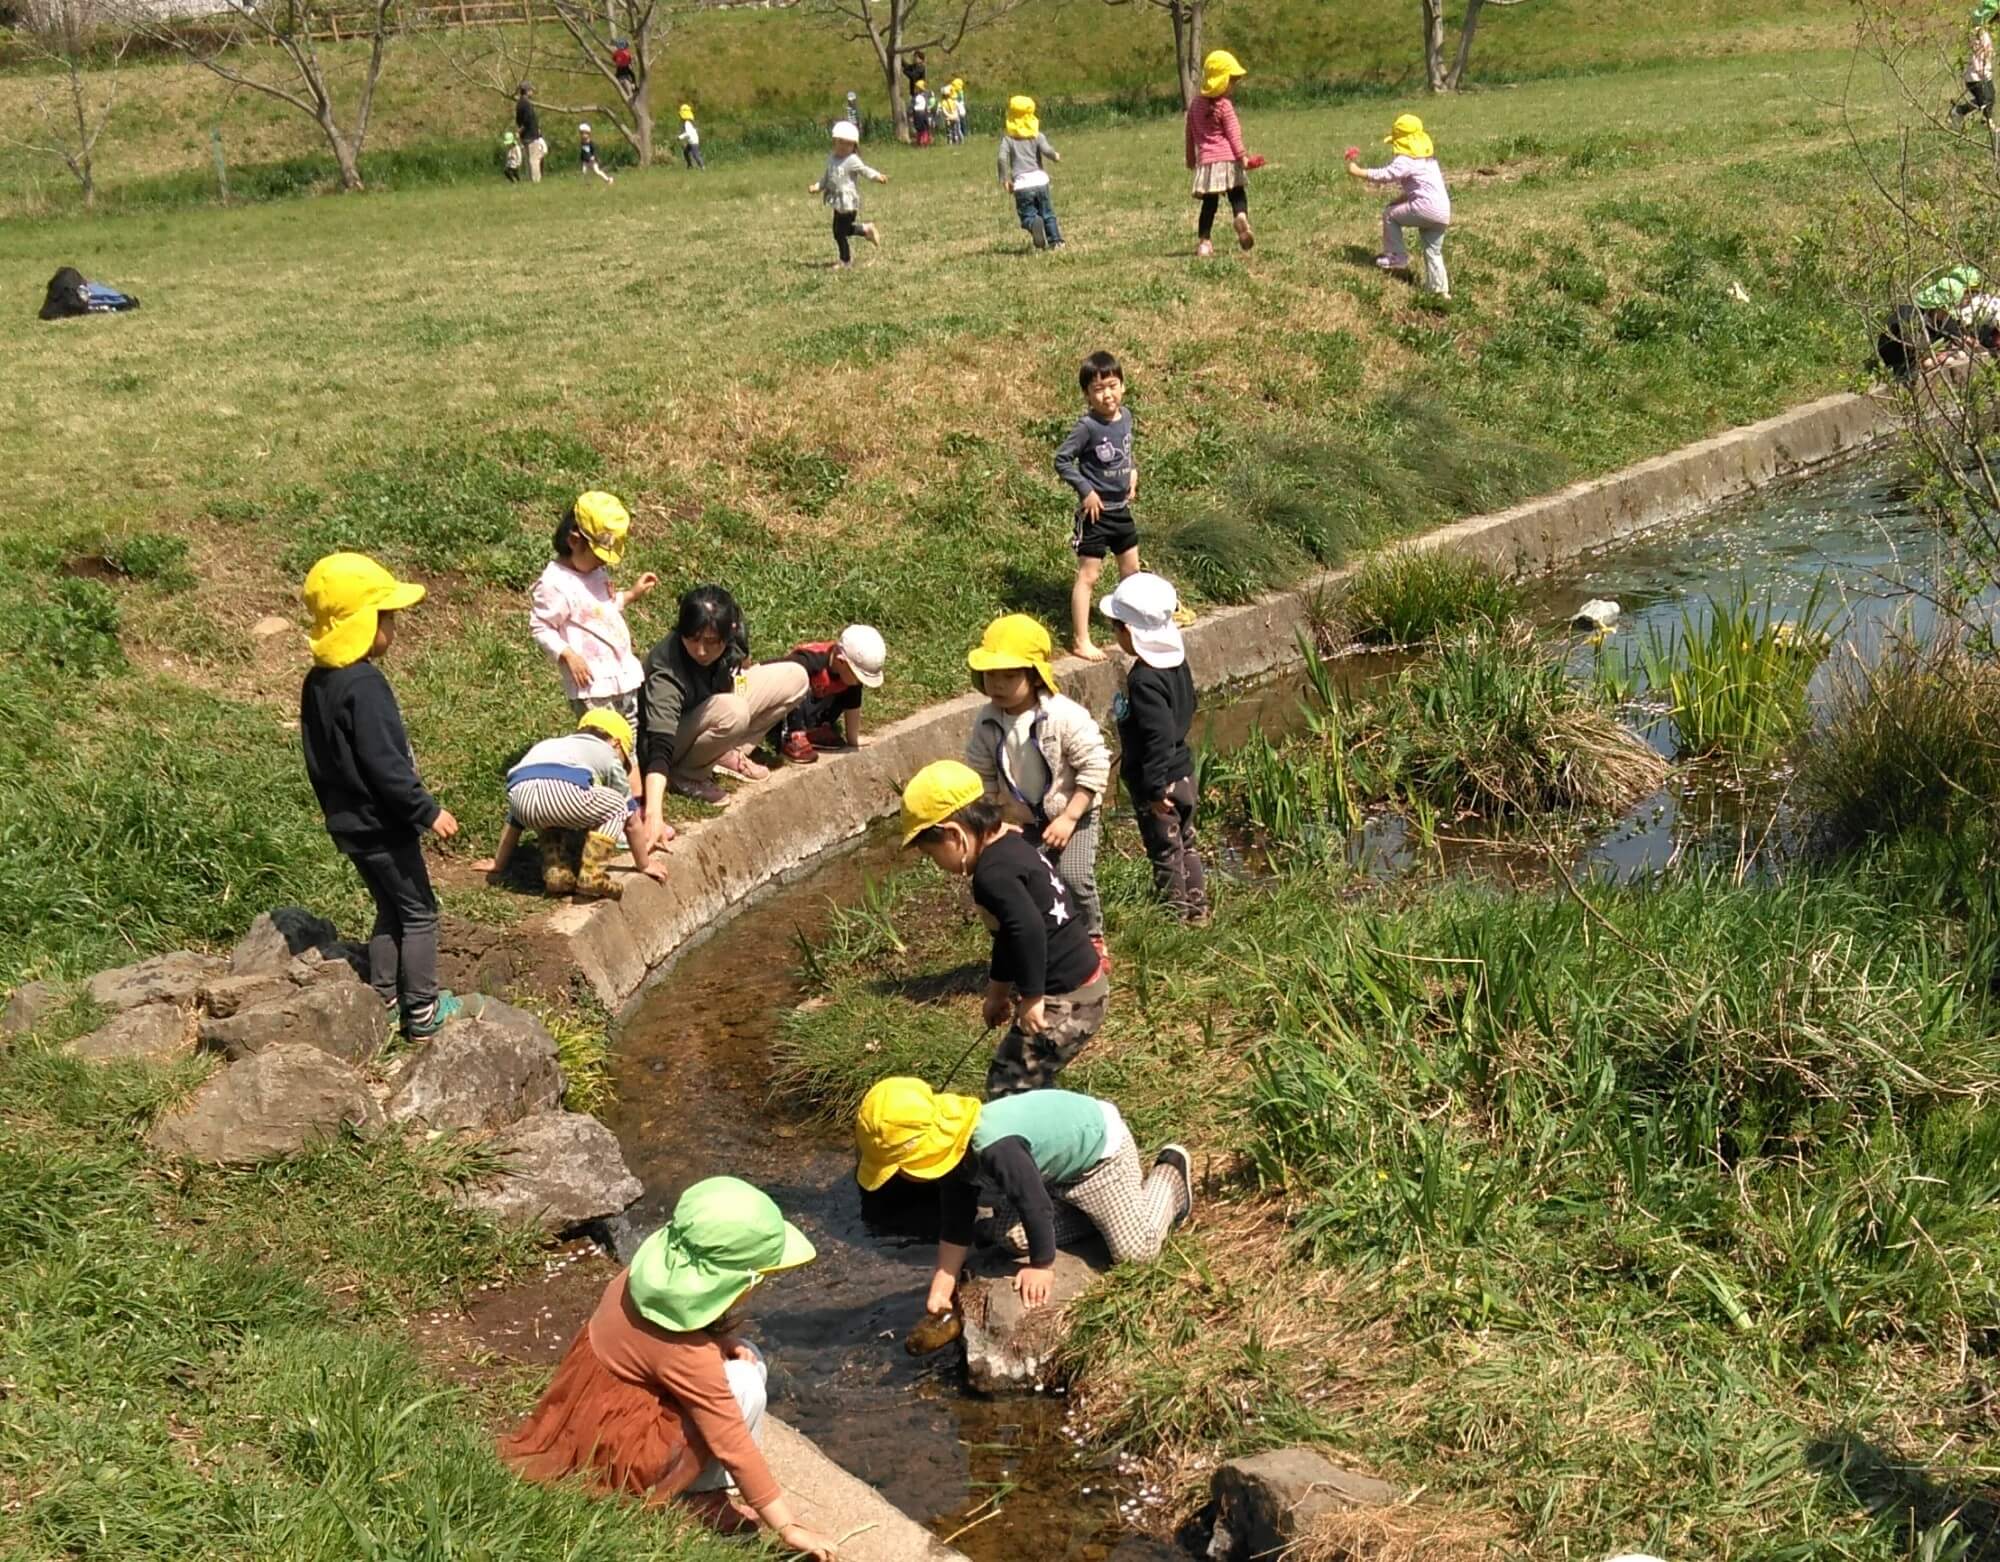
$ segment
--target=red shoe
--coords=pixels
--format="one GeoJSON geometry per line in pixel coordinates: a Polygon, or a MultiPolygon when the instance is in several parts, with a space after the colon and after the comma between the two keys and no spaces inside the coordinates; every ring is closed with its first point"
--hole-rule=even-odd
{"type": "Polygon", "coordinates": [[[781,745],[781,756],[788,764],[815,764],[819,756],[806,732],[796,730],[786,734],[781,745]]]}

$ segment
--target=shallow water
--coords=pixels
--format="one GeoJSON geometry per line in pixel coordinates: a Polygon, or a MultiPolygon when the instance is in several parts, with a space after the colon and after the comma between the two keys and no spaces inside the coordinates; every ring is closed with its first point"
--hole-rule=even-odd
{"type": "MultiPolygon", "coordinates": [[[[918,1314],[932,1248],[920,1235],[930,1206],[863,1205],[846,1145],[792,1122],[768,1102],[769,1042],[781,1016],[800,1001],[793,934],[811,936],[829,901],[850,904],[898,859],[884,830],[759,901],[710,941],[688,950],[640,1002],[621,1031],[614,1129],[648,1192],[626,1222],[632,1235],[652,1229],[689,1181],[726,1172],[764,1186],[819,1247],[819,1261],[803,1274],[775,1277],[750,1300],[755,1333],[770,1349],[774,1406],[847,1467],[925,1523],[979,1561],[1091,1562],[1171,1551],[1128,1535],[1118,1507],[1135,1494],[1114,1472],[1078,1462],[1063,1434],[1060,1396],[977,1400],[961,1388],[953,1350],[913,1361],[900,1338],[918,1314]]],[[[1740,579],[1795,611],[1823,574],[1840,609],[1840,637],[1867,652],[1931,574],[1924,529],[1886,465],[1859,463],[1825,471],[1575,565],[1533,589],[1529,604],[1539,626],[1558,634],[1585,597],[1611,596],[1624,608],[1613,648],[1677,625],[1682,605],[1734,589],[1740,579]]],[[[1696,770],[1642,803],[1575,855],[1581,869],[1624,879],[1659,870],[1680,854],[1776,855],[1796,843],[1779,784],[1696,770]]],[[[1206,717],[1209,742],[1228,749],[1257,727],[1274,734],[1299,722],[1298,680],[1288,678],[1245,691],[1206,717]]],[[[1353,843],[1357,858],[1381,873],[1408,867],[1416,850],[1395,821],[1379,821],[1353,843]]],[[[1446,864],[1507,881],[1528,859],[1516,843],[1457,844],[1446,864]]],[[[1338,676],[1351,687],[1394,666],[1372,657],[1341,663],[1338,676]]],[[[1659,720],[1644,723],[1651,742],[1670,746],[1671,728],[1659,720]]],[[[1598,652],[1578,640],[1573,653],[1582,672],[1598,652]]]]}

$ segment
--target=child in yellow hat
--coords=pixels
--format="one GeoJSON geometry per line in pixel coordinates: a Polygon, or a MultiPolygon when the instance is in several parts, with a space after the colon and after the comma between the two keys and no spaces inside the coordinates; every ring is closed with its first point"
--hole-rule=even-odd
{"type": "Polygon", "coordinates": [[[1349,147],[1345,155],[1347,175],[1378,185],[1396,184],[1400,195],[1384,209],[1382,220],[1383,248],[1375,263],[1384,270],[1406,270],[1410,261],[1403,230],[1408,226],[1418,230],[1423,263],[1425,292],[1449,298],[1449,279],[1443,255],[1443,242],[1451,221],[1450,199],[1431,138],[1418,115],[1405,114],[1396,118],[1385,141],[1395,155],[1387,165],[1368,169],[1359,165],[1359,148],[1349,147]]]}
{"type": "Polygon", "coordinates": [[[988,695],[989,704],[976,714],[964,758],[1015,825],[1056,864],[1101,951],[1103,921],[1094,876],[1101,800],[1109,783],[1110,753],[1102,732],[1086,708],[1058,691],[1051,663],[1052,645],[1046,629],[1031,616],[1016,614],[994,620],[968,658],[976,686],[988,695]]]}
{"type": "Polygon", "coordinates": [[[983,1104],[968,1097],[936,1092],[921,1079],[894,1076],[871,1087],[856,1116],[857,1180],[864,1190],[877,1190],[897,1174],[940,1186],[940,1241],[925,1304],[933,1316],[948,1309],[969,1249],[983,1188],[997,1188],[1018,1213],[1028,1260],[1014,1281],[1025,1307],[1041,1306],[1050,1296],[1061,1209],[1077,1212],[1103,1236],[1114,1262],[1146,1262],[1157,1256],[1169,1232],[1193,1210],[1191,1158],[1184,1146],[1167,1144],[1142,1174],[1136,1142],[1113,1102],[1066,1090],[1038,1089],[983,1104]]]}
{"type": "Polygon", "coordinates": [[[1235,56],[1227,50],[1212,50],[1205,58],[1200,92],[1186,112],[1185,163],[1193,172],[1192,195],[1200,202],[1197,256],[1205,258],[1213,256],[1212,229],[1221,199],[1228,198],[1240,248],[1248,252],[1255,242],[1248,215],[1246,171],[1262,166],[1263,160],[1246,152],[1239,119],[1230,97],[1236,82],[1248,73],[1235,56]]]}
{"type": "Polygon", "coordinates": [[[1030,236],[1036,250],[1062,249],[1064,242],[1050,196],[1050,177],[1044,161],[1059,163],[1062,157],[1041,132],[1034,99],[1020,94],[1010,98],[996,164],[1003,190],[1012,195],[1020,225],[1030,236]]]}
{"type": "Polygon", "coordinates": [[[622,836],[630,845],[635,864],[656,880],[666,879],[665,865],[653,862],[632,724],[615,710],[599,709],[585,712],[573,733],[538,742],[506,774],[508,816],[494,856],[474,864],[494,882],[500,882],[526,827],[538,832],[544,889],[551,897],[576,893],[584,898],[620,898],[621,886],[607,871],[622,836]]]}
{"type": "Polygon", "coordinates": [[[679,137],[683,147],[684,165],[691,170],[705,170],[705,163],[702,157],[699,132],[695,124],[693,107],[684,102],[678,109],[681,126],[679,137]]]}
{"type": "Polygon", "coordinates": [[[552,540],[553,557],[531,590],[530,637],[558,664],[573,713],[580,717],[591,709],[614,709],[630,723],[636,723],[643,670],[635,654],[624,610],[656,589],[660,578],[648,570],[625,589],[614,589],[607,570],[620,564],[629,534],[630,516],[624,504],[614,495],[593,489],[580,495],[560,516],[552,540]]]}
{"type": "Polygon", "coordinates": [[[1101,1027],[1109,996],[1107,967],[1064,878],[986,795],[986,784],[970,767],[952,760],[927,765],[905,787],[902,802],[902,838],[948,874],[970,878],[972,899],[993,936],[983,1017],[989,1029],[1012,1020],[991,1061],[984,1087],[989,1098],[1047,1086],[1101,1027]]]}
{"type": "Polygon", "coordinates": [[[399,1011],[404,1034],[414,1041],[431,1037],[462,1010],[459,999],[437,987],[438,903],[428,875],[420,837],[427,831],[447,840],[458,833],[458,822],[427,791],[418,772],[394,692],[376,662],[394,642],[397,613],[424,599],[424,586],[398,580],[376,560],[358,553],[337,553],[320,559],[306,576],[302,595],[313,620],[309,643],[314,663],[301,692],[300,728],[306,768],[331,838],[360,875],[377,907],[369,948],[370,982],[384,1005],[399,1011]]]}

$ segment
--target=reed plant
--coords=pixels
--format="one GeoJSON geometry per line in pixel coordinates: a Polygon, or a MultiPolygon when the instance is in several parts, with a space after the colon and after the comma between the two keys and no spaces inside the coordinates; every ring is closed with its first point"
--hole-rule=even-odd
{"type": "Polygon", "coordinates": [[[1740,760],[1769,759],[1805,728],[1808,718],[1807,690],[1814,671],[1827,651],[1832,618],[1823,577],[1794,616],[1780,615],[1769,592],[1754,598],[1746,580],[1731,594],[1684,607],[1677,626],[1665,633],[1650,630],[1637,651],[1647,684],[1669,707],[1682,757],[1723,755],[1740,760]]]}
{"type": "Polygon", "coordinates": [[[1345,625],[1353,638],[1377,646],[1412,646],[1468,629],[1497,628],[1519,609],[1520,593],[1510,581],[1482,562],[1453,555],[1436,548],[1398,547],[1373,555],[1358,568],[1348,586],[1343,604],[1345,625]]]}

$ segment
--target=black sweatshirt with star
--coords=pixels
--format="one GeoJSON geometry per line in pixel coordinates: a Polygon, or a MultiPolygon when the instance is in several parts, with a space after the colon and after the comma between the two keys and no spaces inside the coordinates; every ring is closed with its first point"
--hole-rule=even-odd
{"type": "Polygon", "coordinates": [[[1009,830],[981,850],[972,874],[973,901],[992,918],[994,928],[990,976],[993,981],[1010,984],[1024,1000],[1073,991],[1089,982],[1100,963],[1082,917],[1076,911],[1068,891],[1050,861],[1017,831],[1009,830]]]}

